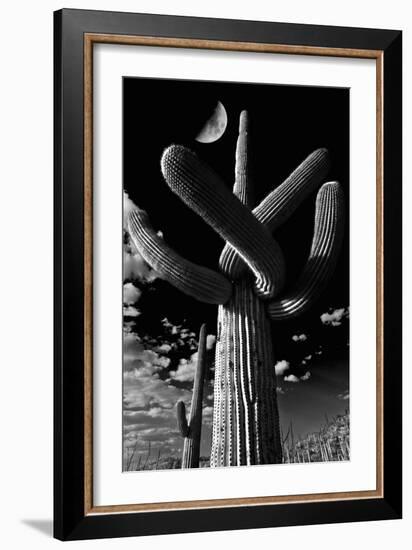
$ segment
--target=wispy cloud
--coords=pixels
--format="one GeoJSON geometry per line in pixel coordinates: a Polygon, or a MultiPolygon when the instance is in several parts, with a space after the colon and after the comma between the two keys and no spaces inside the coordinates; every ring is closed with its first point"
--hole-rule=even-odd
{"type": "MultiPolygon", "coordinates": [[[[125,371],[130,371],[134,369],[146,368],[150,369],[150,375],[166,367],[170,364],[170,359],[150,349],[146,349],[140,339],[135,333],[125,332],[123,336],[123,365],[125,371]]],[[[135,377],[139,376],[138,372],[135,377]]]]}
{"type": "Polygon", "coordinates": [[[350,396],[349,390],[345,390],[345,391],[337,395],[337,399],[342,400],[349,400],[350,396]]]}

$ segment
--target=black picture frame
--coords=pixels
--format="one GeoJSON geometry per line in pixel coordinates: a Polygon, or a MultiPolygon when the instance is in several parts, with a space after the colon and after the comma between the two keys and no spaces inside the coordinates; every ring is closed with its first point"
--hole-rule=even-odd
{"type": "Polygon", "coordinates": [[[401,367],[402,209],[402,35],[401,31],[215,19],[64,9],[54,13],[54,144],[54,244],[55,334],[54,347],[54,536],[61,540],[68,540],[239,529],[391,519],[400,518],[402,513],[402,379],[401,367]],[[383,258],[383,316],[381,330],[383,341],[383,384],[382,495],[378,498],[346,499],[327,501],[215,507],[120,513],[86,513],[85,494],[88,484],[85,474],[85,416],[87,412],[84,378],[85,372],[85,204],[84,59],[85,37],[87,33],[263,44],[275,44],[292,47],[316,48],[380,52],[382,64],[382,171],[384,201],[382,234],[383,258]]]}

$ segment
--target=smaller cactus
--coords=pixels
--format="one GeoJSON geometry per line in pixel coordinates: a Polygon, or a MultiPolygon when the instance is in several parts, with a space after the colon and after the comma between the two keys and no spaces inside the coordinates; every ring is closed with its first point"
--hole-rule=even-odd
{"type": "Polygon", "coordinates": [[[207,339],[206,334],[206,324],[203,324],[200,329],[199,340],[197,363],[194,380],[192,399],[189,421],[187,421],[185,404],[182,400],[177,403],[177,422],[179,431],[185,439],[182,460],[182,469],[187,468],[198,468],[199,466],[202,418],[203,396],[204,380],[205,380],[207,359],[206,354],[207,353],[206,346],[207,339]]]}

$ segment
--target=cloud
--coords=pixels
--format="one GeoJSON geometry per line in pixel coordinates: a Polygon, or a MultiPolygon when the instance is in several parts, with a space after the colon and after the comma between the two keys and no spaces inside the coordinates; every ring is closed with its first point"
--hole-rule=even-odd
{"type": "Polygon", "coordinates": [[[141,376],[141,369],[145,368],[152,375],[156,372],[169,366],[170,362],[170,359],[161,355],[150,349],[145,349],[143,344],[136,334],[129,332],[125,332],[123,335],[123,365],[125,371],[131,371],[135,370],[139,371],[135,374],[135,378],[141,376]]]}
{"type": "Polygon", "coordinates": [[[296,342],[303,342],[307,340],[307,335],[302,333],[302,334],[292,336],[292,340],[296,342]]]}
{"type": "Polygon", "coordinates": [[[276,386],[276,392],[279,394],[284,395],[286,393],[284,389],[283,388],[278,386],[277,388],[276,386]]]}
{"type": "Polygon", "coordinates": [[[306,381],[310,379],[311,377],[311,372],[309,371],[307,371],[304,375],[300,377],[301,382],[302,381],[306,381]]]}
{"type": "Polygon", "coordinates": [[[173,326],[173,324],[169,321],[167,317],[164,317],[161,321],[162,325],[166,328],[169,328],[173,326]]]}
{"type": "Polygon", "coordinates": [[[283,375],[288,369],[289,371],[290,364],[288,361],[284,360],[279,360],[275,365],[275,369],[276,375],[283,375]]]}
{"type": "Polygon", "coordinates": [[[300,379],[296,376],[292,374],[289,375],[284,377],[284,381],[293,383],[297,383],[300,382],[300,379]]]}
{"type": "Polygon", "coordinates": [[[159,378],[155,367],[151,365],[138,368],[124,373],[124,399],[125,409],[134,410],[145,409],[149,407],[159,407],[162,409],[172,409],[179,399],[188,401],[192,393],[182,388],[178,388],[159,378]]]}
{"type": "Polygon", "coordinates": [[[123,325],[123,329],[124,333],[131,333],[133,330],[136,324],[135,321],[131,320],[127,320],[129,321],[124,321],[123,325]]]}
{"type": "Polygon", "coordinates": [[[206,346],[207,350],[209,350],[213,349],[214,346],[216,341],[216,335],[209,334],[207,337],[206,346]]]}
{"type": "Polygon", "coordinates": [[[181,331],[182,327],[182,325],[175,325],[169,321],[167,317],[166,317],[161,320],[161,322],[163,326],[169,334],[173,335],[177,335],[181,331]]]}
{"type": "Polygon", "coordinates": [[[178,367],[175,371],[170,371],[170,377],[175,380],[182,382],[189,382],[194,380],[195,371],[197,367],[198,358],[198,354],[196,351],[191,357],[189,361],[183,358],[180,361],[178,367]]]}
{"type": "Polygon", "coordinates": [[[124,423],[129,426],[134,426],[137,424],[139,424],[142,430],[155,427],[155,425],[160,425],[164,424],[163,419],[169,419],[170,415],[168,410],[157,406],[145,410],[124,410],[123,416],[124,418],[124,423]]]}
{"type": "Polygon", "coordinates": [[[138,280],[149,283],[153,282],[158,276],[157,272],[151,268],[145,261],[133,243],[130,241],[124,245],[123,258],[123,273],[124,279],[133,280],[138,280]]]}
{"type": "Polygon", "coordinates": [[[350,396],[349,390],[345,390],[344,392],[337,395],[337,399],[342,400],[349,400],[350,396]]]}
{"type": "Polygon", "coordinates": [[[136,287],[133,283],[129,282],[123,285],[123,303],[126,305],[132,305],[136,303],[139,299],[142,293],[141,290],[136,287]]]}
{"type": "Polygon", "coordinates": [[[172,346],[168,343],[164,343],[162,344],[156,348],[156,351],[166,354],[169,353],[172,348],[172,346]]]}
{"type": "Polygon", "coordinates": [[[123,316],[126,317],[136,317],[140,315],[141,313],[138,309],[132,306],[126,306],[128,307],[123,307],[123,316]]]}
{"type": "Polygon", "coordinates": [[[349,308],[339,308],[329,312],[323,313],[320,317],[322,323],[329,326],[340,326],[343,319],[349,316],[349,308]]]}

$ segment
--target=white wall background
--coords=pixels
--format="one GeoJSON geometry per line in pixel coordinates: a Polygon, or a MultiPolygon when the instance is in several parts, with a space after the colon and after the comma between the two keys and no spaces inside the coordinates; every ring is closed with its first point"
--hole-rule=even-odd
{"type": "MultiPolygon", "coordinates": [[[[0,105],[0,229],[1,241],[0,302],[1,365],[0,400],[1,435],[0,470],[0,546],[7,549],[28,548],[32,550],[55,547],[60,543],[51,538],[52,496],[52,165],[53,158],[52,107],[52,11],[64,7],[215,17],[400,29],[404,30],[404,98],[410,95],[412,73],[409,34],[412,24],[407,2],[400,0],[363,2],[352,0],[338,3],[325,0],[290,0],[286,2],[267,2],[260,0],[244,3],[237,0],[210,0],[197,3],[189,0],[120,0],[116,2],[108,0],[72,1],[66,4],[53,0],[40,2],[7,2],[2,6],[0,105]]],[[[71,543],[69,547],[130,548],[142,547],[146,549],[179,548],[183,545],[194,545],[199,549],[228,545],[243,548],[252,546],[263,548],[304,546],[305,550],[344,549],[365,542],[376,550],[396,546],[405,548],[412,534],[412,485],[410,469],[405,468],[405,520],[399,521],[183,535],[71,543]]],[[[405,421],[405,464],[410,463],[412,454],[411,409],[408,388],[412,378],[407,367],[412,358],[410,318],[405,315],[405,421]]],[[[404,197],[405,227],[405,281],[412,280],[411,246],[412,228],[411,216],[412,194],[409,186],[405,185],[404,197]]],[[[410,158],[407,154],[412,121],[410,109],[405,104],[404,115],[405,184],[410,180],[410,158]]],[[[404,285],[405,312],[412,306],[411,290],[404,285]]]]}

